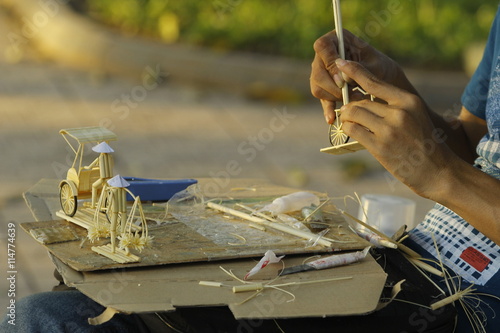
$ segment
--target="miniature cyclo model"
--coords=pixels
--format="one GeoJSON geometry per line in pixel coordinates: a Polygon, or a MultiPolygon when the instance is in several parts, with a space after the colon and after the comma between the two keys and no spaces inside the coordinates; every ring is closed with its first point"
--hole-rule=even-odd
{"type": "MultiPolygon", "coordinates": [[[[112,155],[113,149],[108,145],[109,141],[117,140],[117,135],[108,129],[101,127],[81,127],[83,128],[61,129],[60,133],[70,146],[75,155],[72,165],[67,172],[66,179],[61,181],[59,185],[60,201],[62,210],[66,216],[72,217],[76,214],[78,206],[78,199],[91,199],[90,208],[95,208],[104,184],[114,176],[113,172],[114,164],[112,155]],[[85,148],[86,144],[93,144],[92,150],[100,155],[89,164],[84,166],[85,148]],[[71,143],[69,138],[75,139],[77,146],[71,143]]],[[[127,201],[133,201],[132,195],[140,196],[142,201],[152,201],[161,202],[169,200],[171,196],[198,182],[194,179],[184,179],[164,180],[133,177],[123,177],[130,184],[128,188],[131,193],[127,193],[127,201]]]]}
{"type": "Polygon", "coordinates": [[[61,206],[64,213],[70,217],[74,216],[77,210],[78,203],[77,199],[92,199],[92,207],[94,207],[99,195],[105,180],[113,177],[113,160],[111,154],[113,151],[107,142],[118,139],[116,134],[106,128],[100,127],[81,127],[83,128],[63,129],[60,132],[75,154],[73,162],[67,173],[66,179],[61,181],[59,187],[59,193],[61,206]],[[82,163],[86,153],[85,148],[85,144],[94,144],[93,150],[100,153],[99,157],[95,159],[92,163],[86,166],[82,163]],[[68,137],[76,140],[77,146],[71,143],[68,137]]]}
{"type": "Polygon", "coordinates": [[[99,246],[93,246],[92,250],[117,262],[122,263],[139,261],[140,257],[132,254],[128,249],[134,249],[140,252],[143,248],[151,246],[152,239],[149,235],[141,200],[152,202],[157,201],[163,202],[168,200],[176,193],[185,189],[190,185],[198,182],[193,179],[161,180],[129,177],[125,178],[113,173],[114,163],[112,154],[114,151],[107,142],[118,139],[112,131],[102,127],[81,127],[83,128],[63,129],[60,132],[75,154],[73,162],[67,173],[66,179],[62,180],[59,185],[59,194],[62,211],[56,212],[56,216],[63,218],[86,229],[88,233],[87,238],[92,242],[104,238],[110,238],[111,243],[99,246]],[[92,144],[92,151],[99,154],[90,164],[84,164],[87,144],[92,144]],[[78,199],[92,199],[89,204],[85,203],[83,208],[78,209],[78,199]],[[132,203],[128,206],[127,201],[132,203]]]}

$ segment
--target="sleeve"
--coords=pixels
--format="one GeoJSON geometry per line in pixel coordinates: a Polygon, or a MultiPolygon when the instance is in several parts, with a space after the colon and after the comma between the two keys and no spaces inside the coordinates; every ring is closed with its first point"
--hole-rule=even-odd
{"type": "Polygon", "coordinates": [[[499,8],[493,23],[482,59],[479,65],[464,91],[461,100],[463,106],[474,115],[482,119],[485,119],[485,113],[491,76],[494,70],[493,65],[497,61],[494,57],[498,56],[498,47],[500,47],[500,8],[499,8]]]}

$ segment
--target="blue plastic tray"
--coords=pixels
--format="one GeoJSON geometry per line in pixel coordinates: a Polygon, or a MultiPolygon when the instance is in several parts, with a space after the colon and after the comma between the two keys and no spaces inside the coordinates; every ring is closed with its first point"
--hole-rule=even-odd
{"type": "MultiPolygon", "coordinates": [[[[135,196],[139,196],[141,201],[168,201],[174,194],[183,190],[189,186],[197,183],[197,180],[193,179],[162,180],[131,177],[124,177],[126,181],[130,183],[129,189],[135,196]]],[[[127,200],[129,201],[133,200],[131,196],[127,193],[127,200]]]]}

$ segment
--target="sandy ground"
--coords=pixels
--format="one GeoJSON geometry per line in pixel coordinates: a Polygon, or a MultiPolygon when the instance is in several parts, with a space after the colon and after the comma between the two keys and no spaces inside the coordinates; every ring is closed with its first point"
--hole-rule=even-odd
{"type": "MultiPolygon", "coordinates": [[[[43,248],[22,231],[18,223],[34,221],[22,198],[22,193],[42,178],[62,178],[73,156],[58,131],[63,128],[103,125],[118,133],[119,140],[112,145],[115,150],[116,172],[122,175],[155,178],[241,177],[263,178],[280,185],[325,192],[333,197],[369,193],[391,194],[411,198],[417,202],[416,222],[421,219],[432,203],[416,196],[404,186],[396,181],[366,152],[336,157],[318,152],[320,148],[328,146],[327,131],[318,102],[299,104],[258,102],[221,92],[174,85],[166,81],[156,86],[148,82],[134,82],[119,78],[105,78],[43,62],[28,61],[17,64],[0,63],[0,247],[7,248],[7,222],[16,223],[16,298],[51,289],[55,282],[52,276],[53,266],[43,248]],[[366,169],[360,177],[350,178],[353,168],[345,165],[361,165],[366,169]],[[235,162],[238,168],[228,168],[228,164],[235,162]]],[[[9,287],[3,273],[0,283],[1,308],[4,308],[9,287]]],[[[453,89],[442,98],[458,98],[461,90],[453,89]]],[[[0,267],[7,272],[5,251],[1,250],[0,267]]],[[[438,100],[442,109],[454,107],[448,102],[438,100]]]]}

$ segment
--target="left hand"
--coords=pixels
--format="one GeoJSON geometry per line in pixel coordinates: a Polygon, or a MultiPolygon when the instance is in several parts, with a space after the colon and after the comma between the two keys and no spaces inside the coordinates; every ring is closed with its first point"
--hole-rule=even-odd
{"type": "MultiPolygon", "coordinates": [[[[336,31],[331,31],[316,40],[314,44],[315,56],[311,66],[310,86],[312,95],[321,101],[326,122],[332,124],[335,119],[336,102],[343,101],[341,89],[346,83],[345,80],[352,83],[349,77],[344,77],[335,64],[335,60],[340,57],[338,53],[338,41],[336,31]]],[[[347,30],[343,29],[345,53],[348,59],[359,62],[366,68],[378,77],[386,82],[397,86],[403,89],[416,93],[416,91],[406,77],[401,67],[393,60],[347,30]]],[[[365,98],[362,94],[350,91],[350,100],[357,100],[365,98]]]]}
{"type": "Polygon", "coordinates": [[[451,165],[455,156],[444,142],[443,132],[435,128],[431,120],[425,103],[417,96],[380,80],[358,63],[349,61],[337,60],[337,68],[353,80],[367,92],[386,102],[386,104],[364,100],[352,102],[341,108],[341,119],[344,132],[361,143],[385,168],[419,195],[430,198],[440,186],[440,173],[451,165]]]}

